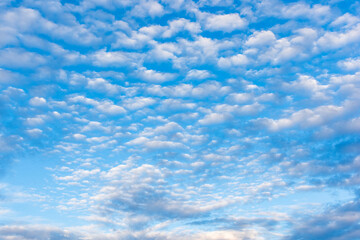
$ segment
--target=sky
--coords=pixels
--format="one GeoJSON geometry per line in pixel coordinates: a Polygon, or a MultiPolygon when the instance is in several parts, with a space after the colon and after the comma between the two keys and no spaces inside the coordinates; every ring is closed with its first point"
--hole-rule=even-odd
{"type": "Polygon", "coordinates": [[[1,0],[0,6],[0,238],[6,240],[75,240],[285,240],[360,239],[360,2],[343,0],[299,1],[255,0],[46,0],[1,0]]]}

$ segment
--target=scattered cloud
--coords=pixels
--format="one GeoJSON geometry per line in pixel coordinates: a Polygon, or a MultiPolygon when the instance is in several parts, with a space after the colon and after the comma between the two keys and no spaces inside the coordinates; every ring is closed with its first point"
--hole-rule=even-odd
{"type": "Polygon", "coordinates": [[[0,230],[0,239],[87,239],[91,240],[182,239],[359,239],[359,218],[360,120],[360,73],[359,46],[360,34],[359,4],[334,1],[321,2],[268,0],[257,1],[209,0],[89,0],[73,1],[5,0],[0,3],[0,173],[2,180],[0,187],[2,223],[0,230]]]}

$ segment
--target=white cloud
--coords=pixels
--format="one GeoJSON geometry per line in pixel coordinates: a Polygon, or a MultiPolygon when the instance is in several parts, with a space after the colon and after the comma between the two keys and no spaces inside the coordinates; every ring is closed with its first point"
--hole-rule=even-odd
{"type": "Polygon", "coordinates": [[[345,13],[345,14],[339,17],[333,21],[330,25],[331,26],[340,27],[344,27],[348,28],[360,22],[360,18],[356,17],[349,13],[345,13]]]}
{"type": "Polygon", "coordinates": [[[227,98],[229,101],[237,103],[242,103],[250,101],[253,97],[252,94],[248,93],[231,93],[227,98]]]}
{"type": "Polygon", "coordinates": [[[184,101],[177,99],[166,99],[162,101],[158,109],[161,111],[167,112],[170,111],[176,111],[187,110],[196,108],[197,104],[184,101]]]}
{"type": "Polygon", "coordinates": [[[151,128],[145,128],[141,135],[146,136],[152,136],[167,135],[171,135],[175,132],[183,131],[184,129],[178,124],[174,122],[169,122],[162,126],[159,126],[153,129],[151,128]]]}
{"type": "Polygon", "coordinates": [[[77,134],[73,134],[73,138],[77,140],[81,140],[86,139],[86,136],[82,134],[76,133],[77,134]]]}
{"type": "MultiPolygon", "coordinates": [[[[21,98],[25,96],[26,96],[26,94],[24,90],[19,88],[9,87],[7,89],[2,91],[2,95],[3,94],[11,98],[16,99],[21,98]]],[[[1,74],[1,70],[0,73],[0,78],[2,77],[1,74]]],[[[6,82],[6,79],[5,80],[6,82]]]]}
{"type": "Polygon", "coordinates": [[[111,138],[106,136],[102,136],[100,137],[93,137],[86,139],[87,142],[92,143],[98,143],[102,142],[107,141],[111,138]]]}
{"type": "Polygon", "coordinates": [[[134,53],[130,54],[120,51],[107,51],[104,49],[102,49],[89,56],[92,60],[94,65],[97,66],[105,67],[112,66],[136,66],[137,59],[139,55],[134,53]]]}
{"type": "Polygon", "coordinates": [[[74,103],[81,103],[93,106],[95,106],[97,110],[103,113],[111,115],[115,115],[122,114],[126,113],[126,111],[122,106],[116,105],[111,101],[109,100],[97,101],[93,99],[87,98],[83,96],[74,96],[69,98],[69,102],[74,103]]]}
{"type": "Polygon", "coordinates": [[[109,210],[115,212],[122,206],[125,206],[125,211],[132,209],[138,214],[149,216],[165,218],[172,218],[174,215],[177,218],[185,218],[200,215],[226,206],[239,200],[237,199],[224,199],[206,202],[192,201],[185,201],[186,194],[180,193],[173,193],[172,188],[165,179],[166,175],[170,172],[164,168],[158,168],[152,165],[146,164],[138,166],[133,166],[130,164],[115,166],[109,172],[103,175],[113,181],[107,186],[103,187],[98,195],[93,197],[93,199],[107,204],[109,210]]]}
{"type": "Polygon", "coordinates": [[[148,149],[149,150],[155,150],[172,149],[183,149],[186,147],[181,143],[171,141],[167,141],[151,140],[153,141],[148,141],[145,145],[148,149]]]}
{"type": "Polygon", "coordinates": [[[256,114],[262,111],[265,108],[260,104],[255,102],[255,103],[247,105],[233,105],[223,104],[219,104],[214,107],[214,111],[218,112],[219,113],[226,113],[238,115],[251,115],[256,114]]]}
{"type": "Polygon", "coordinates": [[[207,114],[204,118],[199,120],[199,123],[203,125],[207,125],[220,124],[226,122],[230,117],[231,116],[227,114],[217,113],[209,113],[211,114],[207,114]]]}
{"type": "MultiPolygon", "coordinates": [[[[335,130],[337,130],[337,133],[356,133],[360,132],[360,117],[356,117],[358,118],[353,118],[346,121],[341,121],[336,123],[334,127],[335,127],[335,130]]],[[[333,133],[335,133],[334,131],[333,133]]]]}
{"type": "Polygon", "coordinates": [[[201,84],[195,87],[190,84],[181,84],[173,86],[166,87],[162,87],[158,85],[153,85],[148,87],[147,90],[148,93],[159,96],[180,97],[188,97],[203,98],[209,96],[217,97],[218,96],[222,96],[230,92],[231,88],[227,86],[222,86],[219,82],[215,81],[210,81],[201,84]]]}
{"type": "Polygon", "coordinates": [[[42,65],[46,63],[47,58],[42,55],[33,52],[29,52],[23,49],[15,48],[8,48],[0,50],[0,66],[11,68],[34,68],[42,65]]]}
{"type": "Polygon", "coordinates": [[[156,100],[152,98],[146,97],[134,97],[136,98],[126,99],[123,102],[123,103],[126,108],[130,110],[135,110],[140,109],[145,107],[150,106],[156,103],[156,100]]]}
{"type": "Polygon", "coordinates": [[[230,230],[223,230],[204,232],[197,233],[192,236],[188,236],[191,238],[189,239],[209,240],[216,240],[220,239],[233,240],[241,239],[256,240],[264,240],[256,230],[253,230],[247,229],[242,231],[230,230]]]}
{"type": "Polygon", "coordinates": [[[2,48],[6,46],[7,45],[17,44],[18,42],[17,34],[16,30],[8,27],[0,27],[0,35],[5,37],[0,38],[0,47],[2,48]]]}
{"type": "Polygon", "coordinates": [[[245,44],[248,46],[253,46],[257,47],[272,44],[276,39],[274,33],[268,30],[267,31],[263,30],[264,31],[256,32],[248,38],[248,39],[245,44]]]}
{"type": "Polygon", "coordinates": [[[40,13],[37,10],[23,7],[14,8],[1,15],[0,20],[3,26],[7,26],[11,28],[20,33],[29,32],[35,32],[48,35],[56,38],[61,39],[69,43],[85,45],[89,45],[98,43],[100,39],[98,38],[86,28],[82,25],[78,23],[74,22],[72,26],[57,24],[42,17],[40,13]],[[32,26],[38,26],[35,28],[32,26]]]}
{"type": "Polygon", "coordinates": [[[162,26],[158,25],[149,25],[151,26],[146,26],[141,28],[137,31],[131,31],[131,33],[130,34],[126,34],[122,32],[116,32],[115,34],[117,39],[115,43],[112,44],[112,47],[117,48],[121,47],[133,49],[140,49],[147,45],[153,46],[152,45],[156,44],[154,38],[161,36],[167,28],[167,27],[162,26]]]}
{"type": "Polygon", "coordinates": [[[0,58],[0,104],[1,121],[0,148],[0,170],[6,170],[8,164],[18,177],[30,178],[29,169],[22,167],[22,158],[34,153],[50,157],[57,161],[38,161],[40,169],[48,169],[32,180],[53,176],[55,181],[47,181],[46,187],[35,186],[18,191],[6,190],[0,183],[0,191],[7,200],[16,194],[27,201],[11,206],[16,210],[29,203],[34,207],[25,213],[7,214],[8,221],[39,222],[48,221],[47,208],[59,209],[61,217],[76,216],[71,223],[75,227],[69,228],[60,220],[63,230],[44,226],[8,226],[6,220],[0,228],[0,239],[87,239],[91,240],[140,239],[176,240],[185,239],[263,239],[284,238],[291,230],[292,211],[312,214],[313,208],[327,202],[330,187],[336,202],[350,196],[340,191],[346,185],[351,190],[360,180],[357,171],[360,165],[358,135],[360,131],[360,71],[358,53],[359,22],[355,4],[338,12],[339,0],[327,1],[328,6],[301,2],[282,3],[278,0],[246,1],[220,0],[82,0],[75,2],[56,0],[45,1],[27,0],[10,2],[1,10],[0,19],[1,47],[0,58]],[[291,194],[296,194],[304,204],[293,206],[291,194]],[[273,212],[262,213],[264,200],[270,204],[273,212]],[[248,200],[255,208],[243,212],[242,208],[248,200]],[[272,203],[288,203],[282,212],[272,203]],[[322,204],[314,205],[312,199],[320,199],[322,204]],[[33,200],[27,192],[36,193],[33,200]],[[14,157],[19,164],[10,164],[14,157]],[[42,218],[35,218],[40,211],[42,218]]]}
{"type": "Polygon", "coordinates": [[[171,43],[167,42],[165,43],[155,44],[155,45],[151,51],[149,53],[152,59],[159,61],[165,61],[178,58],[175,56],[181,52],[181,51],[178,45],[174,43],[171,43]]]}
{"type": "Polygon", "coordinates": [[[21,78],[22,80],[22,76],[19,74],[18,73],[3,69],[4,68],[0,68],[0,84],[8,84],[12,83],[13,84],[17,83],[21,78]]]}
{"type": "Polygon", "coordinates": [[[94,79],[86,79],[88,80],[87,84],[87,88],[88,88],[95,91],[101,92],[112,95],[113,94],[115,94],[119,92],[120,88],[118,85],[109,83],[108,81],[102,78],[96,78],[94,79]]]}
{"type": "Polygon", "coordinates": [[[27,124],[31,126],[40,125],[44,124],[45,122],[42,116],[37,116],[35,117],[27,118],[26,121],[27,124]]]}
{"type": "Polygon", "coordinates": [[[193,41],[185,39],[179,39],[177,46],[177,48],[172,49],[175,51],[171,51],[171,49],[167,49],[169,53],[170,50],[176,58],[172,58],[173,67],[179,69],[186,69],[190,67],[201,65],[206,63],[210,63],[212,64],[216,62],[220,50],[231,49],[235,45],[233,41],[223,40],[222,41],[215,39],[209,38],[201,36],[197,36],[193,41]]]}
{"type": "Polygon", "coordinates": [[[206,70],[201,70],[193,69],[189,71],[186,76],[186,79],[190,79],[190,80],[194,79],[198,79],[201,80],[209,78],[214,76],[214,75],[210,73],[210,72],[206,70]]]}
{"type": "Polygon", "coordinates": [[[284,129],[293,127],[298,125],[304,128],[319,126],[327,123],[328,122],[341,116],[347,112],[351,106],[345,105],[343,106],[326,105],[320,106],[312,110],[310,109],[303,109],[293,113],[291,115],[289,118],[283,118],[275,120],[266,118],[262,119],[258,119],[253,122],[265,125],[269,130],[274,131],[278,131],[284,129]]]}
{"type": "Polygon", "coordinates": [[[137,138],[136,138],[126,143],[128,145],[141,145],[146,143],[150,140],[148,138],[144,137],[139,137],[137,138]]]}
{"type": "Polygon", "coordinates": [[[109,101],[105,101],[103,102],[102,102],[97,105],[97,109],[103,113],[111,115],[115,115],[122,114],[126,113],[126,111],[123,107],[116,105],[109,101]]]}
{"type": "MultiPolygon", "coordinates": [[[[122,32],[119,32],[115,33],[117,39],[116,42],[112,44],[112,47],[115,48],[120,48],[135,49],[139,49],[143,48],[146,44],[151,43],[152,40],[153,39],[148,36],[144,34],[133,32],[132,32],[131,36],[129,36],[126,34],[122,32]]],[[[120,57],[119,60],[121,61],[120,57]]]]}
{"type": "Polygon", "coordinates": [[[137,77],[145,81],[150,82],[156,83],[160,83],[173,80],[175,77],[176,79],[176,74],[172,73],[166,73],[155,71],[156,70],[147,69],[144,67],[140,68],[136,71],[136,73],[137,77]]]}
{"type": "Polygon", "coordinates": [[[351,71],[355,71],[360,70],[360,58],[348,58],[344,60],[338,62],[338,66],[346,70],[351,71]]]}
{"type": "Polygon", "coordinates": [[[41,135],[43,132],[41,129],[36,128],[32,129],[26,130],[27,134],[28,134],[33,137],[37,137],[41,136],[41,135]]]}
{"type": "Polygon", "coordinates": [[[201,28],[200,24],[195,22],[191,22],[190,20],[182,18],[181,18],[169,22],[169,26],[167,30],[163,32],[162,37],[167,38],[173,37],[173,36],[182,31],[187,31],[191,34],[196,34],[201,32],[201,28]]]}
{"type": "Polygon", "coordinates": [[[140,3],[135,6],[134,7],[131,11],[131,15],[142,18],[144,18],[148,16],[153,17],[151,18],[158,17],[164,15],[165,12],[163,7],[158,1],[146,0],[142,0],[144,1],[140,1],[140,3]]]}
{"type": "MultiPolygon", "coordinates": [[[[305,16],[310,13],[314,14],[318,13],[316,14],[324,15],[329,14],[329,10],[330,10],[328,6],[318,5],[314,5],[311,9],[309,5],[302,3],[298,3],[284,7],[282,13],[287,17],[294,17],[305,16]]],[[[315,17],[313,16],[307,16],[310,17],[315,17]]]]}
{"type": "Polygon", "coordinates": [[[100,171],[100,169],[96,169],[90,170],[79,169],[72,172],[71,175],[63,176],[55,176],[56,181],[57,180],[64,181],[79,181],[85,178],[87,178],[95,175],[99,173],[100,171]]]}
{"type": "Polygon", "coordinates": [[[316,43],[320,46],[319,47],[326,51],[326,50],[331,49],[335,49],[343,47],[349,44],[351,44],[356,43],[360,41],[360,24],[358,24],[344,32],[327,32],[321,37],[319,39],[316,43]]]}
{"type": "Polygon", "coordinates": [[[133,146],[138,146],[142,148],[144,150],[153,150],[172,149],[182,149],[186,147],[181,143],[176,142],[172,141],[154,140],[152,140],[146,137],[141,136],[141,137],[136,138],[126,143],[126,145],[133,146]]]}
{"type": "Polygon", "coordinates": [[[295,34],[288,37],[281,38],[274,41],[257,55],[258,60],[263,63],[270,62],[273,64],[280,64],[284,63],[288,61],[297,61],[306,59],[313,55],[317,51],[316,44],[318,37],[317,31],[311,28],[303,28],[295,30],[295,34]]]}
{"type": "Polygon", "coordinates": [[[247,65],[249,62],[249,60],[246,55],[240,54],[239,54],[229,57],[225,57],[227,58],[221,57],[218,61],[218,66],[221,68],[227,68],[243,66],[247,65]]]}
{"type": "Polygon", "coordinates": [[[229,6],[233,4],[233,0],[200,0],[199,3],[200,6],[207,6],[205,5],[212,6],[229,6]]]}
{"type": "Polygon", "coordinates": [[[233,14],[216,15],[210,14],[206,17],[204,26],[206,30],[212,31],[216,31],[231,32],[236,30],[240,30],[246,28],[247,24],[246,20],[242,19],[237,13],[231,13],[233,14]]]}
{"type": "Polygon", "coordinates": [[[309,95],[314,99],[327,99],[326,93],[325,91],[330,86],[320,84],[316,79],[310,76],[304,75],[299,75],[298,79],[292,82],[288,83],[284,83],[284,86],[283,84],[285,90],[291,92],[295,92],[299,95],[309,95]]]}
{"type": "Polygon", "coordinates": [[[31,98],[29,101],[29,104],[33,106],[42,106],[46,105],[47,102],[45,98],[39,97],[33,97],[35,98],[31,98]]]}

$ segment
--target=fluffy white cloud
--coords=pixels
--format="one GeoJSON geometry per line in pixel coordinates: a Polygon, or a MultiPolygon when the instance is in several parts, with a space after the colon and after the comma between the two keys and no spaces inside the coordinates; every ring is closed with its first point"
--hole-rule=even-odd
{"type": "Polygon", "coordinates": [[[25,32],[36,32],[48,35],[56,38],[61,39],[69,43],[87,45],[94,44],[98,43],[100,39],[98,38],[86,28],[82,24],[76,23],[71,26],[64,25],[55,23],[41,16],[38,10],[22,7],[18,8],[14,8],[1,15],[0,22],[4,25],[12,28],[16,32],[22,33],[25,32]],[[38,26],[34,29],[33,26],[38,26]]]}
{"type": "Polygon", "coordinates": [[[349,58],[338,62],[338,66],[346,70],[351,71],[355,71],[360,70],[360,58],[349,58]]]}
{"type": "Polygon", "coordinates": [[[209,113],[211,114],[207,114],[204,118],[199,120],[199,123],[203,125],[207,125],[218,124],[224,123],[226,121],[230,118],[230,115],[226,114],[218,113],[209,113]]]}
{"type": "Polygon", "coordinates": [[[106,114],[113,115],[123,114],[127,112],[126,111],[123,107],[116,105],[109,101],[105,101],[100,103],[96,106],[98,110],[106,114]]]}
{"type": "Polygon", "coordinates": [[[120,87],[117,85],[109,83],[108,81],[102,78],[97,78],[93,79],[88,79],[87,85],[87,89],[88,88],[92,90],[109,94],[115,94],[119,92],[120,87]]]}
{"type": "Polygon", "coordinates": [[[305,3],[299,2],[295,2],[295,3],[283,6],[281,9],[281,14],[283,17],[290,18],[308,18],[319,21],[323,21],[327,19],[331,14],[331,10],[329,6],[318,4],[311,6],[305,3]]]}
{"type": "Polygon", "coordinates": [[[187,31],[191,34],[196,34],[201,32],[201,28],[199,23],[193,22],[190,21],[190,20],[182,18],[175,20],[169,22],[169,25],[167,30],[163,32],[162,37],[167,38],[172,37],[178,33],[182,31],[187,31]]]}
{"type": "Polygon", "coordinates": [[[63,176],[55,176],[56,181],[57,180],[64,181],[79,181],[85,178],[96,175],[97,174],[100,172],[100,169],[87,170],[83,169],[79,169],[72,172],[71,175],[63,176]]]}
{"type": "Polygon", "coordinates": [[[147,69],[144,67],[137,69],[136,72],[136,76],[141,79],[145,81],[156,83],[160,83],[172,80],[176,77],[176,74],[172,73],[165,73],[156,71],[151,69],[147,69]]]}
{"type": "Polygon", "coordinates": [[[242,103],[247,102],[253,98],[253,96],[249,93],[234,93],[230,94],[227,98],[229,100],[236,103],[242,103]]]}
{"type": "Polygon", "coordinates": [[[210,14],[206,17],[204,26],[207,30],[211,31],[215,31],[232,32],[232,31],[244,29],[247,25],[247,24],[246,20],[242,19],[237,13],[231,13],[233,14],[216,15],[210,14]]]}
{"type": "Polygon", "coordinates": [[[276,38],[273,32],[269,31],[263,31],[265,30],[258,32],[256,32],[251,36],[249,38],[246,42],[245,44],[249,46],[253,46],[257,47],[266,45],[271,44],[276,40],[276,38]]]}
{"type": "Polygon", "coordinates": [[[329,87],[329,85],[324,85],[320,84],[317,80],[309,76],[303,75],[299,75],[298,79],[292,82],[288,83],[284,83],[284,87],[285,91],[291,92],[295,92],[299,95],[311,96],[312,99],[326,99],[328,98],[326,92],[326,91],[329,87]]]}
{"type": "Polygon", "coordinates": [[[221,68],[227,68],[243,66],[247,65],[249,62],[249,60],[246,55],[240,54],[239,54],[229,57],[225,57],[227,58],[221,57],[218,61],[218,66],[221,68]]]}
{"type": "Polygon", "coordinates": [[[149,16],[153,18],[155,17],[162,16],[165,12],[163,7],[158,1],[146,0],[142,0],[144,1],[140,1],[140,3],[135,6],[134,7],[131,11],[131,15],[138,17],[145,18],[143,17],[149,16]]]}
{"type": "Polygon", "coordinates": [[[200,0],[199,2],[200,6],[207,6],[205,5],[214,6],[228,6],[233,4],[233,0],[200,0]]]}
{"type": "Polygon", "coordinates": [[[176,99],[166,99],[162,101],[158,109],[161,111],[167,112],[174,111],[188,110],[196,108],[196,104],[194,103],[183,101],[176,99]]]}
{"type": "Polygon", "coordinates": [[[343,47],[349,44],[353,44],[359,42],[360,40],[360,24],[358,24],[353,27],[343,32],[327,32],[321,37],[319,39],[316,43],[320,46],[319,47],[325,50],[331,49],[335,49],[343,47]]]}
{"type": "Polygon", "coordinates": [[[219,82],[215,81],[209,81],[194,87],[193,85],[189,84],[181,84],[174,86],[166,87],[162,87],[158,85],[153,85],[147,88],[147,92],[151,94],[161,96],[184,97],[188,97],[203,98],[209,96],[221,96],[226,94],[230,92],[231,88],[227,86],[222,86],[219,82]]]}
{"type": "Polygon", "coordinates": [[[360,22],[360,19],[358,17],[354,16],[353,15],[349,13],[345,13],[345,14],[341,16],[334,20],[331,24],[331,26],[340,27],[344,27],[348,28],[360,22]]]}
{"type": "Polygon", "coordinates": [[[33,106],[42,106],[46,105],[47,102],[45,98],[39,97],[33,97],[35,98],[31,98],[29,101],[29,104],[33,106]]]}
{"type": "Polygon", "coordinates": [[[140,97],[134,97],[136,98],[129,99],[125,99],[124,101],[124,105],[127,109],[134,110],[140,109],[154,104],[156,103],[156,100],[152,98],[140,97]]]}
{"type": "Polygon", "coordinates": [[[136,66],[138,57],[138,54],[130,54],[125,52],[117,51],[107,51],[103,49],[92,54],[91,57],[92,60],[94,65],[97,66],[105,67],[110,66],[136,66]]]}
{"type": "Polygon", "coordinates": [[[26,130],[26,133],[33,137],[37,137],[42,136],[40,135],[44,132],[40,129],[36,128],[32,129],[30,129],[26,130]]]}
{"type": "Polygon", "coordinates": [[[115,104],[111,101],[109,100],[101,101],[97,101],[93,99],[87,98],[83,96],[73,96],[75,97],[70,97],[69,100],[70,103],[80,103],[90,105],[96,107],[96,108],[99,112],[111,115],[115,115],[122,114],[126,113],[126,110],[121,106],[115,104]]]}
{"type": "Polygon", "coordinates": [[[220,51],[233,48],[235,44],[231,41],[220,41],[216,39],[209,38],[201,36],[197,36],[194,40],[183,39],[179,39],[179,43],[177,45],[170,45],[171,47],[167,48],[165,53],[162,54],[168,53],[167,54],[171,53],[176,57],[172,59],[173,67],[177,69],[186,69],[190,67],[195,66],[201,65],[206,63],[210,63],[212,64],[216,62],[220,51]]]}
{"type": "Polygon", "coordinates": [[[269,61],[274,64],[278,64],[283,63],[287,61],[296,61],[305,59],[312,55],[315,51],[317,47],[315,47],[318,34],[316,30],[309,28],[302,28],[304,29],[299,29],[295,31],[297,33],[289,37],[281,38],[277,40],[262,54],[260,54],[259,59],[262,61],[269,61]]]}
{"type": "Polygon", "coordinates": [[[151,128],[145,128],[141,135],[146,136],[151,136],[166,135],[170,135],[175,133],[173,132],[178,132],[184,130],[180,125],[174,122],[169,122],[162,126],[159,126],[153,129],[151,128]]]}
{"type": "Polygon", "coordinates": [[[210,72],[206,70],[201,70],[193,69],[189,71],[186,76],[186,79],[200,79],[200,80],[209,78],[213,76],[210,72]]]}
{"type": "Polygon", "coordinates": [[[348,106],[342,106],[327,105],[321,106],[316,108],[312,110],[310,109],[303,109],[293,113],[291,115],[289,118],[283,118],[275,120],[266,118],[264,119],[260,119],[253,121],[259,124],[264,124],[269,130],[274,131],[278,131],[284,129],[293,127],[297,125],[306,128],[310,127],[319,126],[339,117],[346,113],[348,106]]]}

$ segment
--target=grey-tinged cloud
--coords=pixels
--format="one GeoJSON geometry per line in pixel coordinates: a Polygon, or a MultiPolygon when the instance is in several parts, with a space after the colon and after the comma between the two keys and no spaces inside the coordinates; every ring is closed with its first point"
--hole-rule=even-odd
{"type": "Polygon", "coordinates": [[[3,67],[18,69],[19,68],[27,68],[31,69],[45,64],[47,61],[47,57],[33,52],[29,52],[23,49],[17,48],[5,48],[7,49],[0,50],[0,66],[3,67]]]}
{"type": "Polygon", "coordinates": [[[126,165],[119,165],[111,169],[103,175],[105,179],[110,180],[110,184],[102,188],[98,194],[92,198],[102,205],[107,206],[107,210],[113,212],[119,211],[130,212],[166,219],[189,218],[203,215],[215,210],[226,206],[240,200],[236,198],[228,199],[213,200],[204,202],[199,200],[193,200],[187,199],[194,193],[174,193],[172,188],[167,182],[167,175],[171,174],[167,168],[160,169],[148,164],[144,164],[140,166],[131,168],[126,165]]]}
{"type": "Polygon", "coordinates": [[[82,44],[89,45],[98,43],[100,39],[97,37],[83,25],[76,22],[70,25],[58,24],[47,19],[42,16],[38,10],[24,7],[20,7],[18,8],[14,8],[8,9],[5,13],[1,15],[0,20],[1,24],[13,30],[15,34],[30,33],[37,33],[49,35],[52,37],[63,40],[68,43],[75,44],[82,44]],[[37,26],[36,28],[32,26],[37,26]]]}
{"type": "Polygon", "coordinates": [[[69,231],[63,230],[59,228],[48,225],[4,225],[0,227],[0,237],[5,240],[49,240],[47,239],[56,240],[72,240],[79,239],[80,236],[74,234],[69,231]]]}
{"type": "Polygon", "coordinates": [[[295,227],[291,235],[283,238],[289,240],[309,240],[328,239],[337,240],[360,239],[360,223],[359,225],[360,217],[360,203],[357,199],[349,202],[342,205],[329,207],[322,213],[311,216],[305,216],[302,218],[296,220],[295,227]]]}
{"type": "Polygon", "coordinates": [[[9,85],[13,85],[13,86],[18,84],[21,80],[22,79],[24,79],[24,76],[16,72],[14,72],[1,68],[0,69],[0,84],[9,85]]]}

